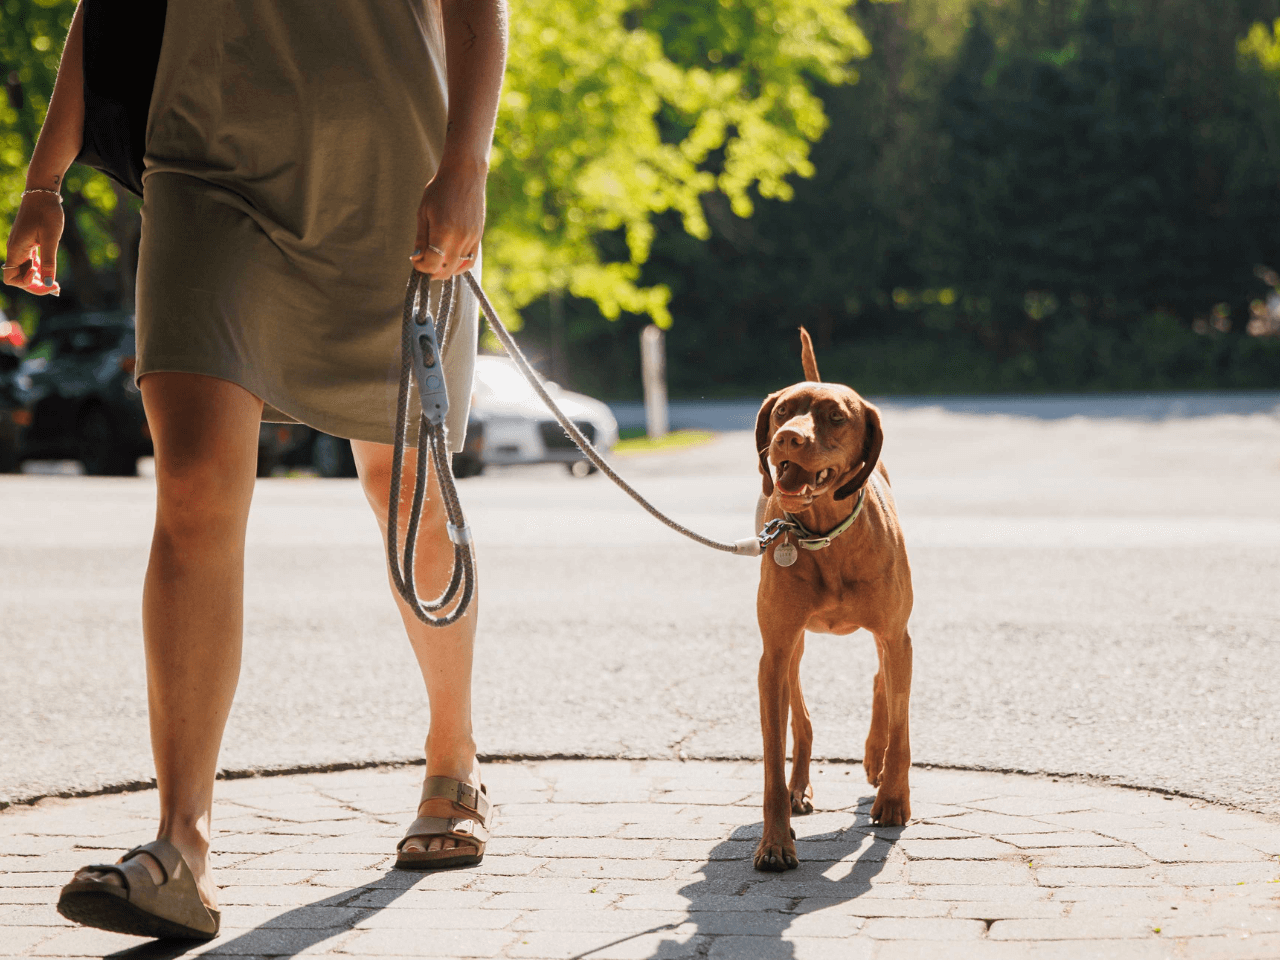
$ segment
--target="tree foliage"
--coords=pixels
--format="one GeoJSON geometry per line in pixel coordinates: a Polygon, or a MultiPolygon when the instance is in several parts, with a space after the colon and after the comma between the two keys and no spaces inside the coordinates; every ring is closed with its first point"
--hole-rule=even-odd
{"type": "MultiPolygon", "coordinates": [[[[902,0],[890,5],[857,4],[853,14],[872,44],[857,85],[821,88],[831,127],[813,150],[814,178],[797,182],[791,203],[763,200],[750,221],[710,198],[706,203],[712,235],[697,243],[664,219],[643,276],[672,290],[668,369],[675,394],[743,394],[778,385],[779,375],[758,362],[761,355],[795,356],[795,325],[805,323],[818,341],[824,373],[876,392],[1273,386],[1280,381],[1280,341],[1245,334],[1280,267],[1280,49],[1275,42],[1278,0],[902,0]]],[[[574,370],[587,373],[589,355],[634,355],[635,322],[616,332],[588,322],[570,303],[565,323],[581,344],[574,370]]],[[[581,384],[623,396],[639,389],[611,372],[610,381],[581,384]]]]}
{"type": "MultiPolygon", "coordinates": [[[[593,302],[606,318],[624,311],[670,323],[665,287],[640,282],[640,267],[651,252],[654,216],[670,210],[695,237],[709,233],[699,197],[718,190],[741,216],[750,213],[754,197],[787,197],[792,175],[810,175],[809,148],[827,126],[821,101],[809,89],[815,81],[837,85],[853,78],[849,63],[867,53],[866,39],[838,0],[726,0],[692,7],[677,0],[605,0],[587,5],[569,0],[512,0],[510,58],[492,161],[486,253],[486,286],[508,316],[541,295],[562,290],[593,302]]],[[[6,229],[16,208],[27,159],[44,114],[75,0],[0,0],[0,63],[17,73],[24,99],[0,111],[0,229],[6,229]]],[[[77,168],[67,181],[72,282],[63,285],[72,298],[93,299],[121,252],[123,234],[112,229],[120,199],[105,178],[77,168]]]]}

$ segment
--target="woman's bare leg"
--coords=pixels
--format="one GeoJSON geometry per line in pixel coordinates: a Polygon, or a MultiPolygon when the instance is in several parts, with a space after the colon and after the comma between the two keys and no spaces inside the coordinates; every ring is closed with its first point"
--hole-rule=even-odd
{"type": "MultiPolygon", "coordinates": [[[[425,744],[426,776],[443,775],[479,787],[480,779],[471,719],[471,686],[477,605],[474,599],[467,613],[450,627],[434,628],[421,622],[396,593],[395,599],[424,679],[430,705],[430,725],[425,744]]],[[[419,596],[429,600],[439,595],[448,583],[452,567],[453,547],[446,530],[446,518],[435,474],[431,475],[415,552],[415,575],[419,596]]],[[[393,447],[355,440],[351,444],[363,487],[386,541],[393,447]]],[[[406,455],[399,510],[401,548],[410,511],[414,477],[414,458],[412,450],[406,455]]],[[[419,816],[459,816],[459,811],[446,799],[432,799],[421,806],[419,816]]],[[[458,842],[436,838],[427,846],[415,839],[405,849],[416,850],[453,848],[458,842]]]]}
{"type": "MultiPolygon", "coordinates": [[[[152,372],[139,384],[155,449],[157,497],[156,523],[143,594],[143,628],[146,651],[150,728],[161,806],[158,836],[174,844],[190,865],[205,903],[216,908],[216,889],[208,869],[212,795],[220,743],[238,679],[243,625],[243,566],[245,531],[254,482],[262,402],[241,387],[224,380],[192,374],[152,372]]],[[[143,858],[158,882],[164,878],[150,857],[143,858]]],[[[120,882],[112,874],[100,878],[120,882]]]]}

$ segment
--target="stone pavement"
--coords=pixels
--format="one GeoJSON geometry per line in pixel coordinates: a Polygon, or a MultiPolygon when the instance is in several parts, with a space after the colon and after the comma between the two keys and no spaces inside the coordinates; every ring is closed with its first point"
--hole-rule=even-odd
{"type": "Polygon", "coordinates": [[[930,769],[913,770],[913,821],[906,829],[876,829],[867,822],[871,793],[857,765],[815,765],[816,814],[795,820],[802,867],[782,875],[754,873],[749,861],[759,830],[760,765],[752,762],[566,761],[490,763],[485,776],[498,807],[494,842],[478,868],[423,875],[391,870],[393,845],[407,822],[423,769],[412,767],[234,780],[219,784],[215,862],[222,888],[223,934],[207,945],[177,946],[71,927],[53,910],[58,888],[78,865],[113,857],[151,835],[156,796],[151,791],[45,802],[0,811],[0,956],[166,958],[183,955],[391,957],[630,958],[934,958],[1184,958],[1188,960],[1280,958],[1280,822],[1175,797],[1075,781],[930,769]]]}

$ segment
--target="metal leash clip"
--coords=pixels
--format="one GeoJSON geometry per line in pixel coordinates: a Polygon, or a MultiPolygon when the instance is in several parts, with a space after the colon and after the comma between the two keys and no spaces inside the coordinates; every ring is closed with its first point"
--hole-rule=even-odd
{"type": "Polygon", "coordinates": [[[445,422],[449,404],[434,321],[426,303],[427,295],[424,283],[420,298],[424,303],[414,305],[414,329],[412,333],[413,355],[413,371],[423,414],[431,425],[439,426],[445,422]]]}
{"type": "Polygon", "coordinates": [[[758,537],[762,550],[767,548],[775,541],[795,526],[789,521],[782,518],[777,518],[765,524],[758,537]]]}

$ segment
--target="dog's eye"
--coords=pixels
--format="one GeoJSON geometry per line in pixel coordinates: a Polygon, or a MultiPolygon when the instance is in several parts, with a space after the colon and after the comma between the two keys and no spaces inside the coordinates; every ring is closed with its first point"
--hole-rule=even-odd
{"type": "Polygon", "coordinates": [[[773,417],[780,420],[784,418],[785,414],[785,407],[779,406],[774,409],[773,417]]]}
{"type": "Polygon", "coordinates": [[[837,424],[843,423],[847,420],[844,416],[838,413],[832,413],[830,416],[830,422],[837,424]]]}

